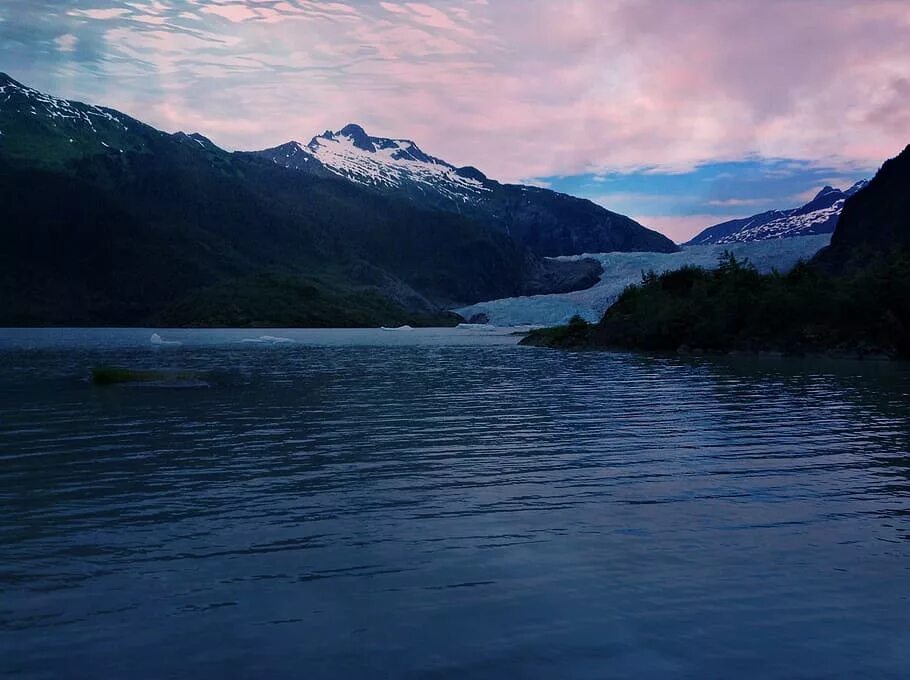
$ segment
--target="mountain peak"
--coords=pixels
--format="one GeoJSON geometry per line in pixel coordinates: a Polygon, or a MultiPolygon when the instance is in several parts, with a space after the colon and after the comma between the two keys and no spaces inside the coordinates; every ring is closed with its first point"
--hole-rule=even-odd
{"type": "Polygon", "coordinates": [[[335,134],[352,137],[357,136],[369,136],[366,132],[363,127],[355,123],[348,123],[335,134]]]}
{"type": "MultiPolygon", "coordinates": [[[[274,163],[297,169],[309,166],[311,155],[308,149],[295,140],[293,140],[277,146],[257,153],[266,157],[273,161],[274,163]]],[[[315,137],[311,144],[317,143],[315,137]]]]}
{"type": "Polygon", "coordinates": [[[869,183],[869,179],[864,179],[857,182],[844,192],[846,195],[851,196],[867,186],[869,183]]]}
{"type": "Polygon", "coordinates": [[[840,193],[840,190],[833,187],[829,185],[826,185],[814,196],[813,201],[832,193],[840,193]]]}
{"type": "Polygon", "coordinates": [[[192,142],[204,149],[213,150],[217,150],[218,148],[212,141],[203,135],[197,132],[189,133],[183,131],[179,131],[171,136],[175,139],[182,142],[192,142]]]}
{"type": "Polygon", "coordinates": [[[375,151],[376,149],[372,139],[361,126],[350,122],[334,135],[350,138],[355,147],[367,151],[375,151]]]}
{"type": "Polygon", "coordinates": [[[302,145],[296,140],[292,140],[273,148],[276,150],[285,151],[299,151],[303,149],[302,145]]]}
{"type": "Polygon", "coordinates": [[[4,72],[0,72],[0,87],[12,86],[16,88],[24,89],[24,86],[20,83],[4,72]]]}
{"type": "Polygon", "coordinates": [[[486,175],[474,166],[466,166],[458,168],[454,171],[460,176],[483,183],[488,179],[486,175]]]}

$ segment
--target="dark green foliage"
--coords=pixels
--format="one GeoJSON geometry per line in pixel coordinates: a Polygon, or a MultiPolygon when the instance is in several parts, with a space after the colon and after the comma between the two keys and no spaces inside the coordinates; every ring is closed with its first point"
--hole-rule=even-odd
{"type": "Polygon", "coordinates": [[[649,350],[754,351],[771,350],[794,354],[829,351],[842,352],[854,355],[881,355],[910,357],[910,250],[903,250],[849,276],[833,277],[803,262],[787,274],[761,274],[746,261],[739,261],[727,252],[714,271],[691,266],[659,275],[646,273],[641,284],[629,287],[596,325],[586,330],[548,330],[550,342],[541,337],[528,343],[562,346],[607,346],[649,350]]]}
{"type": "Polygon", "coordinates": [[[277,274],[262,274],[223,282],[189,294],[157,315],[154,320],[156,325],[222,327],[377,327],[382,325],[455,326],[460,320],[459,316],[443,312],[422,314],[410,311],[371,290],[354,290],[312,279],[303,279],[277,274]]]}
{"type": "Polygon", "coordinates": [[[592,340],[591,335],[592,325],[576,314],[566,325],[532,331],[520,344],[555,347],[583,347],[591,345],[592,340]]]}

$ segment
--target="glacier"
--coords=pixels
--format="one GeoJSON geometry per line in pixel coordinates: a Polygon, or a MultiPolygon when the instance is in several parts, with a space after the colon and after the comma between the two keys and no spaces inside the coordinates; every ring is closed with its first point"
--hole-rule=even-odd
{"type": "Polygon", "coordinates": [[[550,326],[564,324],[576,315],[595,323],[628,285],[640,282],[643,273],[652,270],[659,273],[691,265],[714,268],[725,251],[731,252],[739,259],[746,258],[762,272],[788,271],[801,260],[810,258],[829,243],[831,234],[816,235],[717,245],[684,246],[678,253],[636,252],[615,252],[553,258],[567,260],[590,258],[600,261],[604,271],[599,282],[590,288],[569,293],[507,298],[478,303],[452,310],[469,320],[479,314],[486,315],[488,323],[497,326],[550,326]]]}

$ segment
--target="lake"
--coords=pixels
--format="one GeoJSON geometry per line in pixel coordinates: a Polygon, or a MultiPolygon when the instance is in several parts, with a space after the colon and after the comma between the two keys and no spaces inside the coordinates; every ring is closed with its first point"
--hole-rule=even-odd
{"type": "Polygon", "coordinates": [[[432,330],[164,330],[140,329],[0,330],[0,676],[29,678],[593,678],[616,677],[731,678],[907,677],[910,670],[910,369],[906,364],[662,357],[609,353],[576,353],[518,347],[514,334],[480,328],[432,330]],[[211,388],[95,387],[85,380],[92,365],[214,371],[211,388]]]}

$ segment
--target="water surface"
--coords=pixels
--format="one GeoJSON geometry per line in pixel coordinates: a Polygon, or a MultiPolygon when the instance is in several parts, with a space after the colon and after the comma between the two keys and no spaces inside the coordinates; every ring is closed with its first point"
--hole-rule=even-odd
{"type": "Polygon", "coordinates": [[[168,677],[307,678],[908,677],[910,654],[910,372],[905,365],[851,362],[721,361],[520,348],[509,333],[479,330],[351,331],[158,331],[163,345],[150,343],[151,330],[0,330],[0,675],[31,678],[168,677]],[[218,382],[212,389],[95,388],[85,380],[90,366],[216,371],[218,382]]]}

